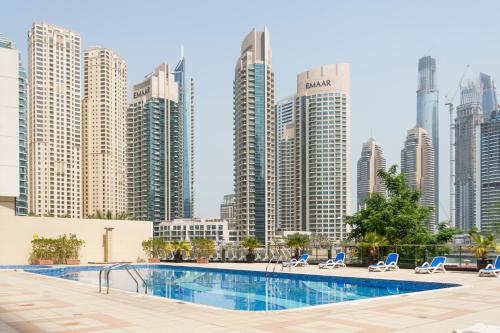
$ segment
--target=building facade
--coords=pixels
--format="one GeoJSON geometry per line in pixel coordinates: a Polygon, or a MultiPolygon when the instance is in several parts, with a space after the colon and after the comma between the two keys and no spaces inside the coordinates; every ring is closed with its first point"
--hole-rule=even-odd
{"type": "Polygon", "coordinates": [[[467,232],[473,227],[480,227],[480,183],[479,179],[480,173],[480,127],[483,121],[483,117],[481,107],[481,94],[480,89],[475,82],[470,82],[465,86],[461,88],[461,103],[457,108],[457,116],[455,122],[455,157],[456,155],[455,166],[456,179],[455,181],[456,197],[455,201],[456,205],[456,227],[460,228],[462,231],[467,232]]]}
{"type": "Polygon", "coordinates": [[[275,203],[276,216],[275,218],[276,224],[276,228],[281,228],[280,209],[280,154],[280,143],[282,138],[282,134],[286,125],[293,121],[293,118],[295,106],[295,96],[293,95],[288,97],[277,102],[276,107],[276,130],[275,138],[276,136],[275,151],[275,162],[276,172],[275,170],[276,183],[275,196],[276,194],[275,203]]]}
{"type": "Polygon", "coordinates": [[[29,209],[33,214],[48,216],[65,216],[80,218],[82,213],[81,116],[81,40],[79,35],[71,30],[44,23],[34,23],[28,34],[28,79],[29,83],[28,124],[29,209]]]}
{"type": "Polygon", "coordinates": [[[498,232],[500,229],[500,111],[497,110],[490,112],[490,116],[481,126],[481,143],[480,154],[481,158],[480,167],[481,209],[481,219],[479,229],[485,232],[498,232]]]}
{"type": "Polygon", "coordinates": [[[275,123],[274,74],[272,68],[272,55],[268,31],[266,27],[263,32],[257,32],[254,28],[245,38],[241,47],[241,54],[236,63],[233,87],[234,107],[234,175],[235,197],[235,215],[239,239],[248,236],[256,237],[262,244],[267,244],[269,239],[273,237],[275,229],[275,123]]]}
{"type": "Polygon", "coordinates": [[[332,240],[343,240],[348,232],[345,219],[350,210],[350,91],[349,85],[350,73],[348,64],[332,64],[313,69],[299,74],[297,80],[297,97],[295,111],[295,147],[296,175],[295,196],[297,212],[296,217],[300,222],[300,230],[327,235],[332,240]]]}
{"type": "Polygon", "coordinates": [[[174,80],[169,64],[161,64],[140,83],[133,86],[132,93],[133,99],[127,111],[127,175],[128,209],[135,219],[141,219],[155,222],[155,235],[158,231],[157,224],[161,221],[179,218],[183,216],[183,197],[182,184],[183,170],[182,141],[183,118],[178,103],[178,85],[174,80]]]}
{"type": "Polygon", "coordinates": [[[226,220],[230,222],[234,221],[234,215],[235,217],[234,211],[234,207],[235,195],[233,194],[227,194],[229,195],[224,195],[222,204],[220,206],[220,219],[222,220],[226,220]]]}
{"type": "Polygon", "coordinates": [[[436,60],[428,55],[419,59],[418,68],[417,112],[417,126],[426,130],[427,134],[431,140],[434,152],[434,197],[435,201],[433,205],[434,209],[435,225],[439,224],[439,92],[437,88],[436,71],[436,60]]]}
{"type": "Polygon", "coordinates": [[[479,82],[481,90],[481,106],[484,120],[489,120],[491,112],[497,110],[498,106],[497,96],[495,87],[494,82],[490,76],[484,73],[479,73],[479,82]]]}
{"type": "Polygon", "coordinates": [[[186,68],[186,62],[183,51],[181,57],[173,72],[175,80],[179,88],[179,109],[182,113],[183,121],[183,136],[182,140],[183,158],[183,218],[192,218],[194,215],[194,133],[194,78],[187,76],[186,68]]]}
{"type": "Polygon", "coordinates": [[[297,184],[295,168],[297,164],[295,157],[295,124],[293,121],[285,124],[280,132],[280,137],[277,143],[277,147],[279,150],[278,167],[279,173],[277,176],[278,203],[279,217],[280,221],[279,226],[280,230],[285,231],[295,231],[300,230],[300,225],[299,220],[296,215],[295,185],[297,184]]]}
{"type": "Polygon", "coordinates": [[[410,188],[420,191],[420,204],[430,209],[431,214],[430,218],[425,221],[427,227],[431,232],[435,232],[436,228],[436,220],[435,216],[436,212],[435,205],[435,189],[434,151],[432,141],[426,130],[422,128],[417,127],[408,130],[406,139],[401,154],[401,172],[405,174],[410,188]]]}
{"type": "Polygon", "coordinates": [[[230,234],[229,225],[226,220],[218,219],[175,219],[171,221],[163,221],[159,223],[159,237],[162,237],[166,241],[190,241],[196,238],[210,239],[217,243],[228,242],[230,241],[230,234]]]}
{"type": "Polygon", "coordinates": [[[126,171],[126,116],[128,92],[127,87],[127,63],[110,49],[98,47],[84,51],[84,95],[82,105],[83,189],[83,209],[85,217],[92,217],[100,212],[105,213],[110,212],[116,217],[127,211],[126,171]]]}
{"type": "Polygon", "coordinates": [[[20,125],[20,81],[19,52],[14,47],[11,41],[0,35],[0,86],[2,90],[0,94],[0,145],[2,149],[0,156],[0,215],[15,215],[16,209],[16,197],[20,197],[20,135],[19,131],[20,125]]]}
{"type": "Polygon", "coordinates": [[[386,194],[386,189],[385,185],[377,174],[379,170],[386,170],[386,160],[383,155],[383,151],[380,145],[371,137],[367,142],[363,143],[361,156],[357,164],[357,208],[358,210],[362,209],[366,201],[372,193],[378,193],[385,196],[386,194]]]}

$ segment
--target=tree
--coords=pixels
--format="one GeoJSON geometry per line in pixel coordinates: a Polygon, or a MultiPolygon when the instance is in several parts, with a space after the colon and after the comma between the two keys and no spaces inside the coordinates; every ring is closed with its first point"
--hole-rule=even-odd
{"type": "Polygon", "coordinates": [[[255,257],[254,249],[260,246],[260,242],[254,237],[246,237],[242,240],[241,245],[248,250],[247,257],[247,261],[253,261],[255,257]]]}
{"type": "Polygon", "coordinates": [[[309,236],[307,235],[302,234],[298,233],[294,233],[296,234],[289,235],[286,241],[286,245],[292,248],[294,248],[295,252],[295,257],[298,258],[300,254],[299,253],[301,248],[305,248],[308,245],[309,241],[309,236]]]}
{"type": "Polygon", "coordinates": [[[142,247],[143,249],[147,254],[150,258],[157,258],[164,257],[165,255],[166,243],[163,238],[151,238],[142,242],[142,247]]]}
{"type": "Polygon", "coordinates": [[[186,252],[188,256],[191,248],[191,247],[189,242],[181,241],[173,241],[169,244],[174,252],[174,257],[176,261],[182,261],[182,251],[186,252]]]}
{"type": "Polygon", "coordinates": [[[387,245],[387,241],[384,237],[379,235],[375,232],[368,232],[365,236],[363,240],[360,242],[361,246],[366,247],[369,249],[369,254],[372,259],[378,257],[377,252],[379,248],[387,245]]]}
{"type": "Polygon", "coordinates": [[[432,243],[434,239],[432,235],[425,226],[424,221],[430,217],[430,209],[426,207],[421,206],[419,202],[420,194],[417,190],[411,189],[408,185],[406,177],[403,173],[397,173],[397,165],[392,165],[388,171],[380,170],[377,173],[387,188],[387,197],[377,193],[372,193],[365,203],[366,206],[352,216],[347,217],[346,223],[352,227],[349,238],[358,241],[363,240],[367,233],[373,232],[386,238],[389,244],[419,244],[432,243]]]}
{"type": "Polygon", "coordinates": [[[468,245],[468,248],[474,250],[477,259],[488,260],[488,251],[491,249],[495,249],[496,245],[495,236],[491,234],[484,236],[474,231],[470,231],[469,234],[474,242],[473,244],[468,245]]]}
{"type": "Polygon", "coordinates": [[[453,236],[460,233],[460,230],[454,227],[449,227],[447,223],[443,222],[438,225],[438,232],[435,236],[436,242],[439,244],[444,244],[449,242],[452,240],[453,236]]]}

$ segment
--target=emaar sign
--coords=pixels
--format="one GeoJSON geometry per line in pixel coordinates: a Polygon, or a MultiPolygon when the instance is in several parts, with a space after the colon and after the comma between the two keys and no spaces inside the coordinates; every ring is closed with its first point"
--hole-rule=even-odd
{"type": "Polygon", "coordinates": [[[308,82],[305,84],[305,88],[307,89],[323,87],[331,87],[331,80],[324,80],[322,81],[308,82]]]}

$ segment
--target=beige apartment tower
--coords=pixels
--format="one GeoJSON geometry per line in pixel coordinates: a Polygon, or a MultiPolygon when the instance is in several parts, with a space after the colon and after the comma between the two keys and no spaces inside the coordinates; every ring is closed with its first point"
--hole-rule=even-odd
{"type": "Polygon", "coordinates": [[[50,216],[65,216],[78,218],[82,216],[81,115],[81,40],[79,35],[71,30],[44,23],[34,23],[28,34],[28,76],[30,85],[29,90],[28,140],[29,164],[29,211],[35,214],[50,216]]]}
{"type": "Polygon", "coordinates": [[[115,217],[127,212],[126,172],[126,111],[128,106],[127,97],[127,63],[109,48],[95,47],[84,52],[84,95],[82,103],[83,172],[83,213],[85,217],[95,216],[100,212],[104,214],[109,212],[115,217]]]}
{"type": "Polygon", "coordinates": [[[274,236],[275,226],[275,119],[274,74],[272,68],[272,55],[268,31],[266,27],[261,33],[253,29],[244,39],[241,48],[241,53],[236,63],[233,86],[234,108],[234,175],[235,197],[235,219],[240,239],[247,236],[256,237],[262,244],[266,244],[274,236]]]}
{"type": "Polygon", "coordinates": [[[382,195],[386,195],[386,188],[381,179],[377,174],[379,170],[386,170],[386,159],[384,158],[381,146],[371,137],[367,142],[363,143],[361,155],[357,165],[357,207],[359,211],[363,206],[372,193],[378,193],[382,195]]]}
{"type": "Polygon", "coordinates": [[[410,187],[420,192],[420,201],[421,205],[430,208],[431,212],[431,216],[425,223],[430,231],[434,232],[436,228],[435,221],[435,197],[434,184],[435,180],[434,175],[434,151],[432,141],[426,130],[422,128],[416,127],[408,131],[404,147],[401,152],[401,172],[405,174],[410,187]]]}

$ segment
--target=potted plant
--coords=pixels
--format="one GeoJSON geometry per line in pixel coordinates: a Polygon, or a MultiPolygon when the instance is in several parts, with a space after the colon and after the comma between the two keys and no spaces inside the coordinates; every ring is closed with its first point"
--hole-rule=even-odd
{"type": "Polygon", "coordinates": [[[160,263],[160,257],[164,256],[166,247],[166,244],[163,238],[151,238],[142,242],[142,246],[143,250],[147,253],[148,257],[148,262],[151,263],[160,263]]]}
{"type": "Polygon", "coordinates": [[[485,268],[492,261],[488,259],[488,253],[489,249],[492,249],[496,247],[495,237],[492,233],[486,236],[481,235],[473,230],[469,234],[474,242],[466,247],[470,248],[468,249],[473,249],[475,253],[477,260],[477,269],[479,270],[485,268]]]}
{"type": "Polygon", "coordinates": [[[369,232],[365,234],[363,240],[359,243],[363,247],[368,248],[369,253],[368,260],[368,265],[376,264],[378,260],[378,249],[388,244],[387,240],[382,236],[374,232],[369,232]]]}
{"type": "Polygon", "coordinates": [[[181,241],[172,241],[170,244],[171,249],[174,251],[174,258],[175,262],[181,262],[183,259],[183,252],[185,252],[189,257],[191,247],[189,242],[181,241]]]}
{"type": "Polygon", "coordinates": [[[252,237],[245,237],[242,242],[241,244],[245,249],[246,247],[247,251],[246,258],[248,263],[253,263],[255,260],[255,248],[259,247],[260,243],[256,238],[252,237]]]}
{"type": "Polygon", "coordinates": [[[49,238],[39,237],[35,234],[31,242],[32,246],[32,251],[30,257],[30,263],[38,265],[53,265],[54,263],[55,251],[54,240],[49,238]]]}
{"type": "Polygon", "coordinates": [[[287,236],[286,245],[289,247],[294,249],[294,258],[297,259],[300,257],[300,249],[302,249],[306,247],[309,242],[309,238],[308,235],[301,234],[297,233],[287,236]]]}
{"type": "Polygon", "coordinates": [[[78,265],[80,264],[79,253],[81,248],[85,242],[82,240],[77,238],[75,234],[70,234],[69,238],[67,238],[66,243],[68,248],[66,262],[67,265],[78,265]]]}
{"type": "Polygon", "coordinates": [[[196,258],[196,263],[203,264],[207,264],[211,255],[213,255],[214,251],[214,244],[213,240],[201,238],[196,238],[192,240],[191,244],[193,253],[196,258]]]}

